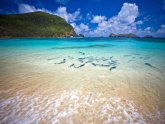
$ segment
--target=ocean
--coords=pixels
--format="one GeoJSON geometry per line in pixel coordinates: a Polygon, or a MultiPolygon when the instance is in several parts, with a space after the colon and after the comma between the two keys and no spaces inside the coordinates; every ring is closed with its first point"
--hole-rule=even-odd
{"type": "Polygon", "coordinates": [[[136,123],[143,124],[147,123],[156,124],[154,123],[161,124],[165,123],[165,50],[165,39],[121,38],[36,38],[22,38],[18,39],[0,39],[0,123],[16,124],[45,123],[72,123],[76,124],[80,123],[87,124],[91,123],[95,124],[106,123],[104,124],[115,123],[129,124],[136,123]]]}

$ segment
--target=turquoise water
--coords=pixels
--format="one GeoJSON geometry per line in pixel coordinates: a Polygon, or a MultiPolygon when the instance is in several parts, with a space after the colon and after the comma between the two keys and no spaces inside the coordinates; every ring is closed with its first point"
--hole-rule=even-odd
{"type": "MultiPolygon", "coordinates": [[[[60,102],[57,100],[65,101],[69,105],[71,104],[72,98],[67,102],[67,94],[74,95],[74,110],[68,109],[70,117],[77,107],[82,105],[89,109],[89,113],[95,110],[92,116],[96,119],[92,123],[108,123],[117,121],[121,123],[135,123],[134,120],[140,123],[164,123],[165,103],[165,39],[143,39],[121,38],[49,38],[47,39],[0,39],[0,108],[0,122],[5,123],[34,123],[39,122],[44,118],[51,123],[54,121],[60,122],[60,118],[71,119],[69,116],[65,117],[62,109],[59,116],[57,113],[52,116],[50,115],[53,109],[53,101],[60,102]],[[127,113],[122,115],[122,120],[119,116],[116,108],[112,109],[117,115],[112,114],[108,112],[104,115],[97,114],[107,107],[111,102],[115,103],[121,113],[127,113]],[[91,100],[95,101],[97,104],[90,107],[86,105],[91,100]],[[104,118],[110,118],[107,120],[102,120],[97,116],[107,116],[104,118]],[[122,106],[128,103],[123,102],[122,98],[129,102],[128,106],[122,106]],[[106,104],[101,100],[106,98],[106,104]],[[44,113],[48,107],[49,108],[48,113],[44,113]],[[62,93],[59,98],[55,95],[62,93]],[[26,95],[25,91],[26,91],[32,95],[26,95]],[[80,99],[79,101],[75,101],[75,97],[80,99]],[[16,113],[22,113],[17,117],[16,113]],[[34,108],[29,110],[25,107],[34,108]],[[99,93],[100,97],[95,94],[99,93]],[[39,102],[35,100],[39,98],[39,102]],[[131,112],[127,112],[127,110],[131,110],[131,112]],[[30,115],[34,112],[34,116],[30,115]],[[90,100],[85,99],[89,97],[90,100]],[[45,99],[45,94],[47,94],[45,99]]],[[[78,123],[89,119],[87,112],[84,116],[87,118],[79,118],[82,116],[77,116],[77,121],[71,121],[78,123]]],[[[87,120],[86,123],[90,123],[87,120]]]]}
{"type": "Polygon", "coordinates": [[[118,38],[120,39],[114,38],[116,39],[110,38],[78,38],[66,39],[68,38],[55,39],[51,38],[53,39],[1,39],[0,44],[0,56],[1,58],[12,59],[11,55],[12,56],[18,57],[30,54],[38,54],[42,56],[43,55],[48,56],[44,59],[46,59],[54,55],[55,53],[60,56],[65,56],[69,55],[78,56],[82,54],[78,52],[85,52],[85,54],[93,56],[102,57],[112,57],[117,59],[121,62],[119,66],[126,65],[132,68],[136,68],[138,66],[144,66],[144,68],[146,68],[150,67],[150,68],[154,67],[156,68],[163,73],[165,72],[165,39],[124,39],[118,38]],[[7,57],[10,56],[9,58],[7,57]]]}

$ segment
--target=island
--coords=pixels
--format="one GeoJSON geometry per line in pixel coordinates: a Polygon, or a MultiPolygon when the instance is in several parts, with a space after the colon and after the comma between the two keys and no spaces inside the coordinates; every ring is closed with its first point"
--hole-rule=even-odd
{"type": "Polygon", "coordinates": [[[56,37],[72,37],[77,36],[72,26],[65,21],[66,20],[58,16],[43,12],[30,12],[32,13],[16,14],[4,15],[0,15],[0,38],[12,38],[33,37],[56,37]]]}
{"type": "Polygon", "coordinates": [[[109,38],[110,37],[114,37],[118,38],[119,37],[124,37],[132,38],[136,38],[140,37],[135,34],[130,33],[128,34],[112,34],[114,33],[110,34],[109,38]]]}

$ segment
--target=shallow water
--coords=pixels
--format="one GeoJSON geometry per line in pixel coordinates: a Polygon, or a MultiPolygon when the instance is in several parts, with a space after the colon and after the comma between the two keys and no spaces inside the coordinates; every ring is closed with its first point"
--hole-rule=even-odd
{"type": "Polygon", "coordinates": [[[165,56],[165,39],[138,39],[114,38],[78,38],[69,39],[65,38],[57,39],[51,39],[1,39],[0,44],[0,123],[7,123],[11,124],[16,123],[76,123],[86,123],[84,124],[93,123],[97,124],[104,123],[153,123],[161,124],[165,123],[165,56]]]}

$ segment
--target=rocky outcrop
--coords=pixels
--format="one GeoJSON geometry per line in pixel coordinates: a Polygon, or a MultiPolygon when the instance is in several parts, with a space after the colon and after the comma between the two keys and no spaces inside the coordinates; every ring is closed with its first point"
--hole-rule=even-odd
{"type": "Polygon", "coordinates": [[[114,33],[110,34],[109,38],[110,37],[125,37],[132,38],[136,38],[139,37],[135,34],[130,33],[128,34],[112,34],[114,33]]]}

